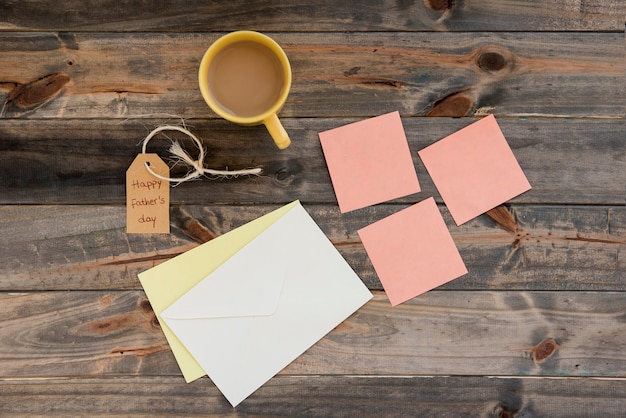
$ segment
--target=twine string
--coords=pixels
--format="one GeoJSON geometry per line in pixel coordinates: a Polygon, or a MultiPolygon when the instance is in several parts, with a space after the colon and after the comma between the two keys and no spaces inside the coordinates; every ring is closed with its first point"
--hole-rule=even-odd
{"type": "Polygon", "coordinates": [[[206,174],[214,176],[227,178],[232,177],[238,177],[244,175],[258,175],[262,173],[262,169],[258,168],[239,170],[217,170],[204,167],[205,150],[199,138],[187,129],[183,127],[175,125],[164,125],[156,128],[147,135],[143,142],[142,149],[142,153],[146,155],[147,144],[154,136],[163,131],[178,131],[190,137],[195,143],[199,150],[198,160],[194,160],[182,147],[179,143],[174,141],[170,147],[169,151],[177,162],[182,162],[192,169],[185,177],[175,178],[166,177],[154,172],[148,163],[145,163],[146,170],[159,179],[178,184],[187,181],[191,180],[206,174]]]}

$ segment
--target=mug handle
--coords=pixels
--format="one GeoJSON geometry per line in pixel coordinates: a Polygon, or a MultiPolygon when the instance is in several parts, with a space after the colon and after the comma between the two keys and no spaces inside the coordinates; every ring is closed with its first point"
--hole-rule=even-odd
{"type": "Polygon", "coordinates": [[[284,149],[288,147],[291,142],[289,137],[286,131],[282,125],[276,114],[274,113],[264,120],[262,120],[274,141],[279,149],[284,149]]]}

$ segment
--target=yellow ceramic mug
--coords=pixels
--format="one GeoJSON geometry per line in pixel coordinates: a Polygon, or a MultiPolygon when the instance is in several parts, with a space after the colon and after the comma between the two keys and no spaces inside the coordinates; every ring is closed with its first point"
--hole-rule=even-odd
{"type": "Polygon", "coordinates": [[[292,78],[290,64],[284,51],[274,40],[263,34],[252,31],[236,31],[223,36],[213,43],[204,54],[199,69],[199,84],[202,95],[212,110],[222,118],[241,125],[255,125],[264,124],[278,147],[282,150],[290,145],[290,139],[277,116],[288,96],[292,78]]]}

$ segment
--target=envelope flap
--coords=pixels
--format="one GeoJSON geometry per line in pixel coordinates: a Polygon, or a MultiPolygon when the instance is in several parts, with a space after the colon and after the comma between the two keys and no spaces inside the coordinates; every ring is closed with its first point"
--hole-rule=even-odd
{"type": "Polygon", "coordinates": [[[286,258],[288,250],[277,252],[277,247],[285,233],[280,227],[293,211],[293,207],[264,232],[255,238],[161,313],[165,319],[193,319],[222,318],[271,315],[277,310],[287,270],[286,258]]]}

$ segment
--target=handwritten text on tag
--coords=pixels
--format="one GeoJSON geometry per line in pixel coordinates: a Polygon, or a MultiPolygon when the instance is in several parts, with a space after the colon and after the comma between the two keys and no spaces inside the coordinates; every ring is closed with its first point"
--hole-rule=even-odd
{"type": "Polygon", "coordinates": [[[169,204],[170,185],[168,181],[160,179],[152,175],[145,167],[145,163],[149,163],[151,170],[163,177],[169,177],[169,168],[157,154],[139,154],[128,169],[126,176],[127,208],[127,233],[170,233],[169,204]]]}

